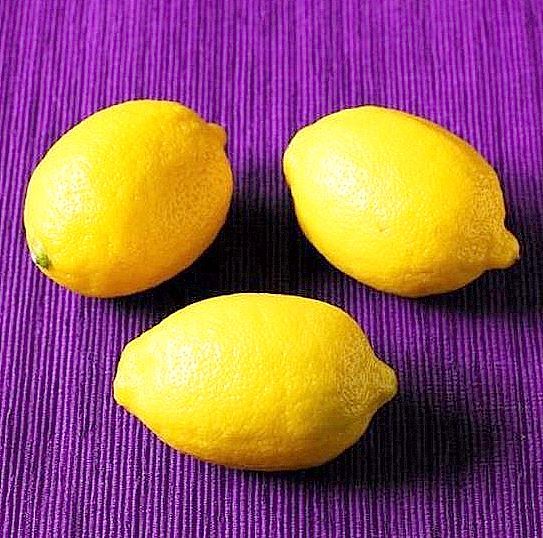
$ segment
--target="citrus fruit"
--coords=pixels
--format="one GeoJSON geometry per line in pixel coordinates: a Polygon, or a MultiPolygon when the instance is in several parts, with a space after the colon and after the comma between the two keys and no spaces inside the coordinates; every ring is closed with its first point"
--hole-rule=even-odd
{"type": "Polygon", "coordinates": [[[59,284],[84,295],[106,297],[125,295],[152,287],[173,276],[193,263],[211,243],[225,221],[233,189],[232,173],[224,149],[226,134],[222,127],[207,123],[189,108],[172,101],[138,100],[123,103],[102,110],[88,117],[65,134],[53,145],[36,168],[29,182],[24,209],[24,221],[28,245],[33,259],[40,270],[59,284]]]}
{"type": "Polygon", "coordinates": [[[263,470],[296,469],[315,466],[333,458],[355,442],[366,429],[375,411],[394,396],[397,388],[396,376],[391,368],[376,358],[365,335],[353,319],[337,307],[315,300],[294,296],[266,294],[235,294],[212,298],[185,307],[129,343],[122,353],[114,383],[114,396],[117,402],[141,420],[161,439],[176,449],[209,461],[233,467],[263,470]]]}
{"type": "Polygon", "coordinates": [[[468,143],[436,124],[400,111],[373,106],[362,106],[331,114],[304,128],[295,134],[284,155],[284,172],[290,188],[300,226],[309,240],[333,265],[354,278],[379,290],[412,297],[445,292],[462,287],[489,269],[509,267],[519,256],[518,240],[504,227],[505,207],[498,177],[486,160],[468,143]]]}

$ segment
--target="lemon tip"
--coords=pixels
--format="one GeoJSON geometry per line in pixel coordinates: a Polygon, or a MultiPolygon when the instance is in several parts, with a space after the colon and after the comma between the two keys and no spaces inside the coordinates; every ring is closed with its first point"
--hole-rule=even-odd
{"type": "Polygon", "coordinates": [[[504,228],[494,245],[494,249],[491,253],[491,259],[493,267],[498,268],[508,268],[520,259],[520,245],[516,237],[508,230],[504,228]]]}
{"type": "Polygon", "coordinates": [[[220,143],[223,147],[226,145],[227,139],[227,134],[225,129],[220,125],[213,123],[208,123],[209,128],[210,130],[216,137],[220,142],[220,143]]]}

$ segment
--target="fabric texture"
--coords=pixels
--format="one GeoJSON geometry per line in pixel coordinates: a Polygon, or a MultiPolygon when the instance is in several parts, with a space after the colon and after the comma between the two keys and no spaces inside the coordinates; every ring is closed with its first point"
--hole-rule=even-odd
{"type": "Polygon", "coordinates": [[[8,537],[167,537],[504,537],[535,538],[543,535],[543,329],[542,320],[543,242],[543,8],[540,0],[347,0],[337,1],[149,0],[131,1],[3,0],[0,5],[0,530],[8,537]],[[399,372],[400,395],[378,413],[366,436],[345,454],[319,469],[289,473],[242,472],[207,464],[172,451],[112,401],[112,382],[120,350],[129,340],[179,308],[208,296],[239,291],[262,291],[301,294],[338,304],[361,322],[378,354],[399,372]],[[394,107],[435,120],[471,142],[495,166],[502,180],[510,227],[522,245],[522,260],[509,270],[490,272],[459,292],[418,300],[403,299],[374,291],[336,271],[312,248],[299,231],[281,169],[282,152],[297,128],[339,108],[370,103],[394,107]],[[33,169],[49,146],[67,129],[97,109],[129,98],[177,99],[225,128],[237,187],[228,223],[208,252],[186,272],[154,290],[123,299],[97,300],[80,297],[55,285],[33,267],[25,245],[21,214],[26,184],[33,169]]]}

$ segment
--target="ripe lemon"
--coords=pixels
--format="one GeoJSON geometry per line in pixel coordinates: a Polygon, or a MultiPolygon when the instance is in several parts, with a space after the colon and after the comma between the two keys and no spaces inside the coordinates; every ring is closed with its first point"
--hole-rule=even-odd
{"type": "Polygon", "coordinates": [[[114,396],[117,402],[135,415],[164,441],[176,449],[209,461],[233,467],[265,470],[296,469],[318,465],[336,456],[355,442],[366,429],[375,411],[396,394],[397,384],[394,370],[376,358],[363,332],[352,318],[336,307],[314,300],[295,296],[262,294],[237,294],[217,297],[193,304],[175,313],[128,344],[122,353],[114,383],[114,396]]]}
{"type": "Polygon", "coordinates": [[[364,106],[334,113],[300,130],[291,141],[284,155],[284,172],[290,187],[300,225],[308,239],[332,264],[352,277],[377,289],[405,296],[414,297],[450,291],[462,287],[488,269],[509,267],[519,256],[518,240],[504,227],[504,201],[496,173],[480,154],[466,142],[436,124],[399,111],[372,106],[364,106]]]}
{"type": "Polygon", "coordinates": [[[24,213],[27,242],[34,261],[45,274],[61,285],[85,295],[103,297],[126,295],[155,286],[187,267],[209,246],[225,221],[233,189],[232,174],[224,149],[226,134],[220,126],[207,123],[190,109],[175,102],[140,100],[122,103],[97,112],[70,130],[53,145],[36,168],[28,185],[24,213]]]}

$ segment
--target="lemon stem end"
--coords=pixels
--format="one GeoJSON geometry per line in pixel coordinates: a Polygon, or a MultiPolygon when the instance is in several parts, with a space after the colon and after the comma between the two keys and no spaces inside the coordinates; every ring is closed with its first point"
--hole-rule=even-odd
{"type": "Polygon", "coordinates": [[[45,270],[47,270],[51,265],[51,263],[49,257],[43,252],[41,252],[37,254],[32,253],[32,259],[36,265],[45,270]]]}

